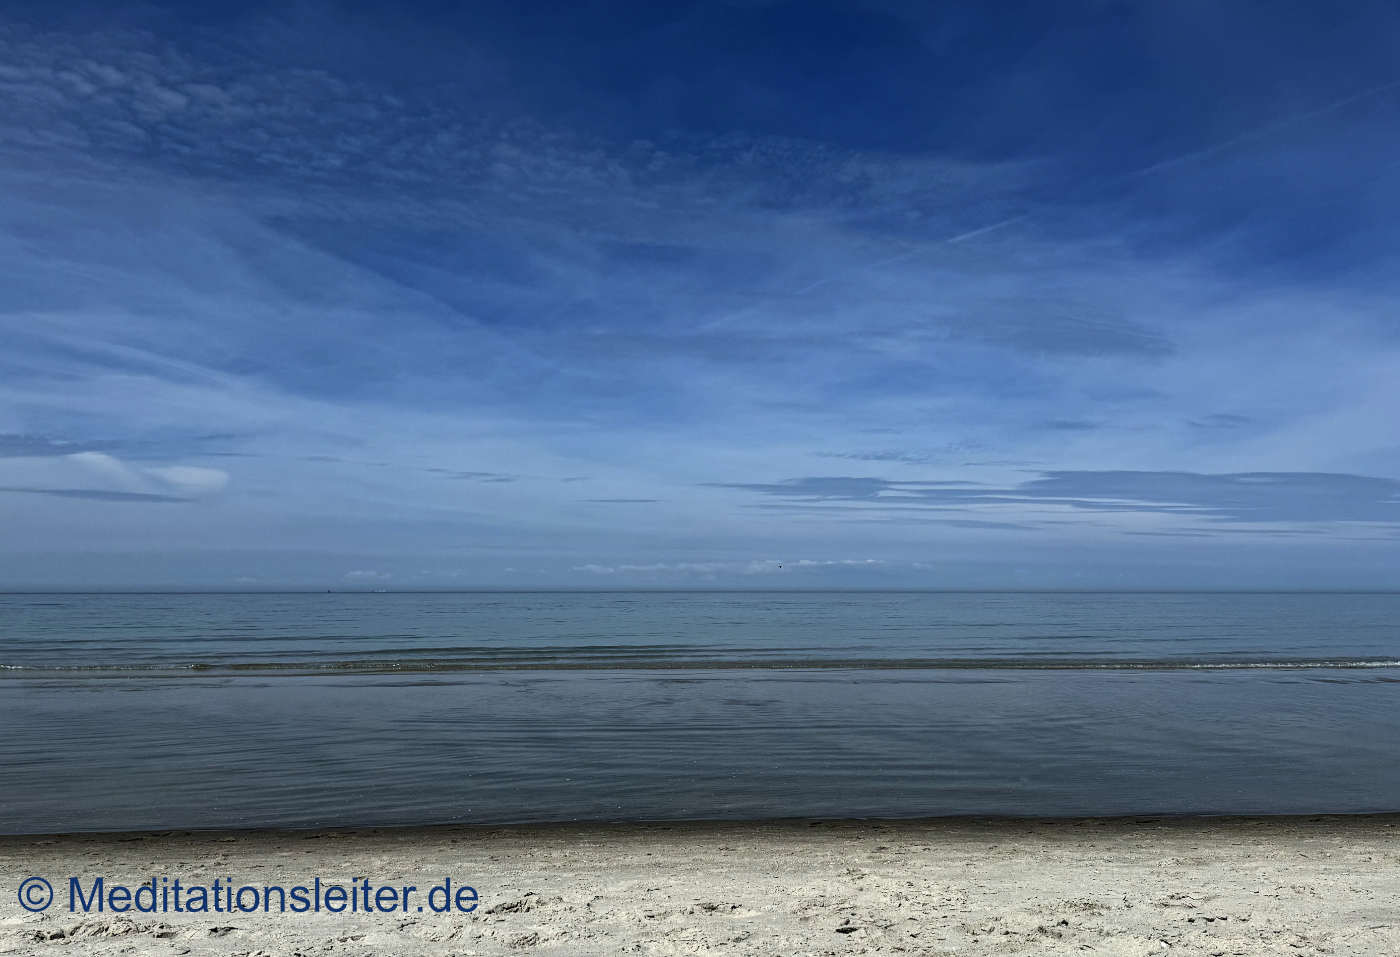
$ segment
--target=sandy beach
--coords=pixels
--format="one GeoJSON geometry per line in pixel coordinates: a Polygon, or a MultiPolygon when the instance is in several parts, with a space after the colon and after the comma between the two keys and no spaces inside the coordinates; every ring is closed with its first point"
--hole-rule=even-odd
{"type": "Polygon", "coordinates": [[[186,833],[0,838],[0,953],[304,955],[471,954],[1100,954],[1400,954],[1400,816],[1247,819],[1147,819],[1064,821],[803,822],[307,832],[186,833]],[[168,892],[175,877],[182,885],[265,888],[315,884],[319,903],[331,883],[346,888],[393,888],[393,909],[334,913],[214,912],[172,912],[168,892]],[[100,876],[110,905],[114,884],[133,888],[154,879],[167,893],[165,913],[97,911],[92,889],[100,876]],[[39,875],[54,887],[53,903],[41,913],[27,913],[18,903],[22,882],[39,875]],[[428,903],[424,895],[450,877],[452,886],[428,903]],[[72,877],[78,877],[77,912],[70,912],[72,877]]]}

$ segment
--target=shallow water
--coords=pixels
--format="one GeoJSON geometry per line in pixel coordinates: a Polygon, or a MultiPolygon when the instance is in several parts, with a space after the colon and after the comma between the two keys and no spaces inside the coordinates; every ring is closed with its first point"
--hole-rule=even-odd
{"type": "Polygon", "coordinates": [[[1400,594],[718,593],[459,593],[416,594],[0,596],[0,831],[13,831],[619,819],[968,814],[1265,813],[1400,810],[1400,594]]]}

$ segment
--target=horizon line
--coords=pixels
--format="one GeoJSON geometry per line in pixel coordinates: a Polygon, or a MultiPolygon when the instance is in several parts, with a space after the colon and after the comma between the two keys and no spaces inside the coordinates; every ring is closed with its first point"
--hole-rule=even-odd
{"type": "Polygon", "coordinates": [[[1116,587],[862,587],[854,586],[832,587],[622,587],[604,588],[563,586],[524,588],[489,586],[381,589],[361,588],[321,588],[294,586],[255,589],[163,586],[60,587],[11,589],[0,588],[0,596],[57,595],[300,595],[327,594],[354,595],[489,594],[530,594],[575,593],[581,594],[756,593],[822,594],[829,593],[990,594],[1400,594],[1400,588],[1295,588],[1273,587],[1237,588],[1174,587],[1165,588],[1116,587]]]}

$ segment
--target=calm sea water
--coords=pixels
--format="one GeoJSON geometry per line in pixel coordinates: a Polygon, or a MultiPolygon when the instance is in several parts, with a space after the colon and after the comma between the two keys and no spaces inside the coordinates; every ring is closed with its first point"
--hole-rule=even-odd
{"type": "Polygon", "coordinates": [[[0,595],[0,832],[121,829],[818,816],[1031,815],[1400,811],[1400,594],[694,593],[606,593],[0,595]]]}

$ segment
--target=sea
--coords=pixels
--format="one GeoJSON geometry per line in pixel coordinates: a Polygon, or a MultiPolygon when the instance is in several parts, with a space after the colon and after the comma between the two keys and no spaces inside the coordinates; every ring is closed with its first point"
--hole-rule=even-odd
{"type": "Polygon", "coordinates": [[[1360,813],[1400,810],[1400,593],[545,592],[0,594],[0,833],[745,819],[1360,813]]]}

